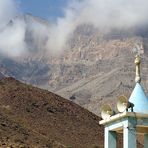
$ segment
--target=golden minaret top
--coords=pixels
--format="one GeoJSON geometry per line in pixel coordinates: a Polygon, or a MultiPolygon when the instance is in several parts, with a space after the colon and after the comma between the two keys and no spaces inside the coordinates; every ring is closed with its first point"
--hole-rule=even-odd
{"type": "Polygon", "coordinates": [[[136,55],[135,60],[136,70],[136,74],[135,81],[136,83],[140,83],[141,81],[140,71],[140,67],[141,59],[139,55],[136,55]]]}

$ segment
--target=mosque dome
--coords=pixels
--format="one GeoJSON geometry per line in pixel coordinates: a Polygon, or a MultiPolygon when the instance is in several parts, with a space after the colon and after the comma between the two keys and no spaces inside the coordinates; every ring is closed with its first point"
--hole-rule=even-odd
{"type": "Polygon", "coordinates": [[[148,97],[146,96],[144,91],[141,85],[139,84],[141,83],[136,83],[136,85],[129,99],[130,102],[134,104],[133,111],[139,113],[148,114],[148,97]]]}

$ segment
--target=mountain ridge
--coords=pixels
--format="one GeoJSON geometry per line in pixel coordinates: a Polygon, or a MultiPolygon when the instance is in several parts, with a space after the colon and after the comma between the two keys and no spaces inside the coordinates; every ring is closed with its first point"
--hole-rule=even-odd
{"type": "MultiPolygon", "coordinates": [[[[57,93],[67,99],[76,98],[71,100],[87,109],[88,109],[98,115],[100,115],[100,108],[103,103],[108,102],[114,106],[118,96],[121,94],[126,94],[128,97],[134,87],[134,79],[135,74],[134,69],[134,58],[137,51],[137,46],[141,48],[141,45],[145,49],[141,51],[142,53],[142,84],[148,93],[147,82],[147,58],[148,54],[147,33],[147,28],[142,28],[138,27],[137,30],[111,30],[108,34],[89,24],[84,24],[77,27],[73,33],[68,41],[64,51],[58,56],[46,54],[45,50],[39,49],[35,50],[36,48],[33,44],[33,36],[30,37],[31,32],[26,33],[26,38],[29,39],[25,41],[31,43],[31,54],[26,57],[22,58],[14,59],[4,57],[0,59],[0,65],[2,73],[7,76],[11,76],[23,82],[42,88],[47,89],[53,92],[57,93]],[[96,77],[96,80],[92,80],[96,77]],[[75,90],[72,88],[77,88],[75,90]]],[[[29,15],[26,18],[26,20],[31,17],[31,20],[38,21],[38,23],[46,26],[51,25],[47,22],[41,21],[29,15]]],[[[45,36],[42,38],[46,38],[45,36]]]]}

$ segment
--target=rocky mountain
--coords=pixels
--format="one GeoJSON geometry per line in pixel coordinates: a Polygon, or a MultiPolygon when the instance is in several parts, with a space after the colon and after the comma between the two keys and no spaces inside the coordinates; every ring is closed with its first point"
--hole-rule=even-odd
{"type": "MultiPolygon", "coordinates": [[[[47,89],[60,95],[65,98],[69,99],[82,106],[94,113],[99,115],[102,104],[107,103],[111,103],[115,107],[118,96],[123,94],[129,96],[135,84],[134,80],[135,75],[134,58],[137,50],[142,53],[142,82],[147,93],[148,92],[147,83],[148,83],[147,78],[148,41],[148,35],[146,27],[139,27],[135,29],[127,30],[112,30],[107,34],[100,30],[88,24],[83,24],[85,25],[78,26],[71,36],[67,43],[65,50],[59,56],[49,55],[47,57],[46,51],[39,49],[43,46],[36,46],[34,39],[31,33],[32,29],[27,30],[25,39],[30,48],[31,53],[23,58],[14,59],[3,57],[0,58],[0,70],[4,75],[11,76],[23,82],[28,83],[41,88],[47,89]],[[138,49],[137,46],[143,46],[144,50],[138,49]]],[[[27,22],[28,25],[33,22],[37,22],[50,29],[50,25],[47,21],[34,17],[30,15],[26,15],[23,19],[27,22]]],[[[43,36],[42,40],[43,38],[42,44],[46,40],[47,36],[43,36]]]]}
{"type": "Polygon", "coordinates": [[[103,138],[104,140],[103,131],[103,127],[99,125],[100,118],[83,108],[74,103],[63,98],[48,91],[33,87],[31,85],[27,85],[23,84],[16,80],[12,78],[5,78],[0,81],[0,147],[10,147],[14,148],[18,147],[31,148],[37,147],[40,148],[67,148],[71,147],[76,148],[90,148],[103,147],[103,138]]]}

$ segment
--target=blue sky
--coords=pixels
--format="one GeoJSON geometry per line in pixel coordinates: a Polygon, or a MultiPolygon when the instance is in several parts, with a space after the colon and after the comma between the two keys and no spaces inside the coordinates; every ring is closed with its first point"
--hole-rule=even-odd
{"type": "Polygon", "coordinates": [[[68,1],[69,0],[19,0],[20,4],[20,8],[23,13],[30,13],[36,16],[37,16],[47,19],[51,21],[55,21],[57,18],[58,17],[64,16],[63,15],[63,10],[65,6],[66,8],[68,1]]]}

